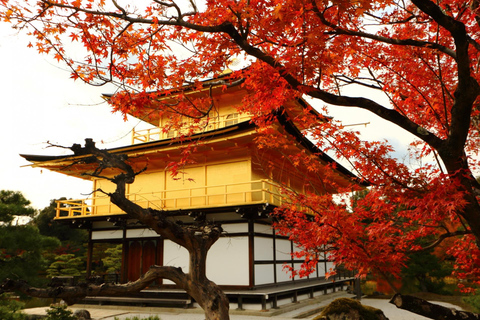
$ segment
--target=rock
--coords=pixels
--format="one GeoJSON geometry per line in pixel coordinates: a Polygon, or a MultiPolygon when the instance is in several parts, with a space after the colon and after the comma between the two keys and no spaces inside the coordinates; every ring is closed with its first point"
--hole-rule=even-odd
{"type": "Polygon", "coordinates": [[[79,309],[75,311],[73,315],[79,320],[91,320],[91,316],[88,310],[84,309],[79,309]]]}
{"type": "Polygon", "coordinates": [[[359,301],[352,299],[344,298],[340,298],[333,301],[323,310],[319,316],[312,320],[389,320],[384,314],[382,310],[367,306],[362,305],[359,301]]]}

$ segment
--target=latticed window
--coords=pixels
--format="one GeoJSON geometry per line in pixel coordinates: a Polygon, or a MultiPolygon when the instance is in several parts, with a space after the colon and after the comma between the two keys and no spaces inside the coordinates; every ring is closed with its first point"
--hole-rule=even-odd
{"type": "Polygon", "coordinates": [[[175,130],[171,130],[167,132],[167,138],[174,138],[176,136],[176,132],[175,130]]]}
{"type": "Polygon", "coordinates": [[[238,123],[238,119],[239,115],[238,113],[234,113],[232,114],[228,114],[225,118],[225,126],[228,126],[233,125],[238,123]]]}

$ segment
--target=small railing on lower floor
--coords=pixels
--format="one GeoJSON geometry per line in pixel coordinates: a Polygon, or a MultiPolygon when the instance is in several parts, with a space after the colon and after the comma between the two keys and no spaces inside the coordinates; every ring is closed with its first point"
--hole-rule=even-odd
{"type": "MultiPolygon", "coordinates": [[[[139,193],[128,194],[127,198],[137,204],[145,208],[150,208],[166,210],[191,209],[196,208],[230,206],[261,203],[269,203],[277,206],[282,204],[285,200],[281,193],[281,187],[269,180],[264,179],[249,182],[221,185],[204,186],[186,189],[162,190],[157,192],[139,193]]],[[[56,219],[66,219],[112,215],[123,215],[125,213],[112,203],[108,196],[103,195],[101,196],[94,196],[86,199],[66,200],[61,200],[57,201],[57,208],[56,219]]]]}

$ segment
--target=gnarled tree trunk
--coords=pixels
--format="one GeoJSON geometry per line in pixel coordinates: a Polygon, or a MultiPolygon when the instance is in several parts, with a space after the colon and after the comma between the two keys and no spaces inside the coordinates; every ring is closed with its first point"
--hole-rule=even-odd
{"type": "Polygon", "coordinates": [[[143,208],[126,198],[126,185],[134,182],[136,176],[145,170],[136,173],[127,162],[127,157],[119,154],[111,154],[104,150],[97,149],[94,142],[90,139],[86,139],[85,148],[77,145],[72,146],[71,150],[77,155],[92,156],[87,160],[96,162],[98,166],[93,173],[84,173],[89,175],[107,179],[116,184],[116,190],[112,193],[107,193],[110,197],[111,201],[126,213],[128,217],[137,220],[163,237],[187,249],[190,261],[189,272],[185,273],[179,268],[164,266],[154,266],[137,280],[126,284],[88,284],[77,286],[63,286],[51,288],[34,288],[21,281],[6,280],[0,287],[0,292],[13,291],[20,291],[30,296],[46,298],[61,298],[69,304],[77,302],[87,296],[118,296],[140,291],[159,278],[171,280],[184,290],[204,309],[207,320],[229,320],[229,301],[219,286],[206,277],[206,260],[208,251],[220,236],[223,230],[221,226],[204,220],[192,225],[183,225],[170,218],[162,211],[149,208],[143,208]],[[120,172],[112,178],[101,176],[102,171],[107,168],[114,168],[120,172]]]}
{"type": "Polygon", "coordinates": [[[131,201],[125,196],[126,184],[133,182],[137,173],[126,163],[124,155],[113,155],[105,151],[97,149],[92,141],[87,139],[83,151],[96,157],[99,162],[99,169],[95,170],[98,174],[102,171],[102,165],[119,169],[123,172],[111,179],[117,186],[114,193],[109,194],[111,201],[131,217],[136,219],[155,231],[161,236],[174,242],[187,249],[189,253],[189,273],[178,273],[175,277],[163,276],[174,282],[188,293],[204,309],[207,320],[229,320],[229,301],[221,289],[206,277],[206,260],[208,251],[218,239],[223,231],[221,226],[203,221],[196,225],[184,225],[170,219],[161,211],[150,208],[144,209],[131,201]]]}
{"type": "Polygon", "coordinates": [[[433,304],[425,300],[411,296],[407,295],[396,294],[389,302],[393,304],[400,308],[434,320],[480,320],[480,315],[470,312],[460,311],[442,306],[441,305],[433,304]]]}

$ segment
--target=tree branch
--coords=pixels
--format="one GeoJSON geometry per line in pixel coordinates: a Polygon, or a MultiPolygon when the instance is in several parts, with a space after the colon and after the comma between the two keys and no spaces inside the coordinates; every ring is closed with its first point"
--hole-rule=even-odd
{"type": "Polygon", "coordinates": [[[412,3],[435,20],[441,26],[450,32],[455,42],[456,50],[456,57],[458,77],[458,84],[454,93],[455,101],[451,111],[452,118],[450,127],[451,131],[447,140],[445,151],[439,150],[441,157],[447,161],[446,166],[452,172],[452,168],[448,161],[449,157],[457,159],[461,157],[470,125],[470,117],[474,102],[480,93],[480,87],[477,81],[471,76],[470,61],[468,50],[470,41],[464,24],[443,12],[439,6],[430,0],[412,0],[412,3]]]}
{"type": "Polygon", "coordinates": [[[125,161],[129,158],[123,154],[112,154],[105,150],[101,150],[96,147],[94,142],[90,139],[86,139],[85,147],[75,144],[71,148],[75,155],[91,155],[95,157],[99,165],[94,172],[88,175],[94,176],[98,176],[104,168],[114,168],[118,169],[122,172],[116,175],[112,178],[107,178],[111,181],[116,184],[116,189],[113,193],[109,193],[111,201],[132,218],[136,219],[162,236],[185,248],[190,252],[195,250],[200,245],[208,250],[218,239],[223,231],[222,227],[217,224],[204,221],[202,223],[189,226],[181,225],[166,215],[163,211],[150,208],[144,208],[133,202],[126,197],[126,185],[134,182],[136,175],[140,173],[136,171],[125,161]]]}
{"type": "Polygon", "coordinates": [[[457,309],[452,309],[435,304],[433,304],[425,300],[411,296],[398,294],[395,294],[393,298],[389,302],[393,304],[399,308],[431,319],[438,320],[456,320],[460,319],[467,320],[480,320],[480,315],[469,312],[461,311],[455,310],[457,309]]]}
{"type": "Polygon", "coordinates": [[[248,54],[255,57],[273,67],[287,82],[294,89],[333,105],[349,107],[358,107],[369,111],[388,121],[392,122],[436,148],[441,148],[444,144],[442,140],[424,128],[412,121],[395,110],[387,108],[370,99],[359,97],[355,97],[341,96],[330,93],[321,89],[303,85],[299,80],[295,77],[279,62],[273,57],[267,54],[258,48],[253,46],[243,39],[234,26],[229,23],[224,23],[221,28],[248,54]]]}
{"type": "Polygon", "coordinates": [[[45,298],[58,298],[62,299],[70,305],[78,302],[87,296],[121,296],[140,291],[159,278],[169,279],[184,289],[188,280],[188,276],[184,273],[181,268],[166,266],[151,266],[147,272],[135,281],[124,284],[112,284],[108,283],[98,284],[82,283],[76,286],[60,286],[45,288],[32,287],[24,281],[6,279],[0,286],[0,294],[6,292],[21,292],[32,297],[45,298]]]}
{"type": "Polygon", "coordinates": [[[433,242],[429,244],[429,245],[422,248],[421,251],[425,251],[434,248],[440,244],[445,240],[452,237],[470,234],[472,234],[472,232],[468,230],[466,231],[461,231],[449,232],[442,234],[433,242]]]}
{"type": "Polygon", "coordinates": [[[179,13],[178,16],[161,20],[157,19],[150,19],[138,17],[134,17],[124,13],[118,13],[107,11],[102,11],[86,9],[70,5],[63,4],[46,0],[41,0],[48,8],[53,7],[57,7],[96,16],[103,16],[120,19],[132,23],[137,23],[154,25],[155,24],[159,25],[182,26],[194,30],[204,32],[222,32],[222,25],[205,26],[192,23],[183,20],[184,17],[192,15],[192,12],[182,13],[177,5],[174,5],[163,2],[155,1],[162,5],[176,8],[179,13]]]}
{"type": "Polygon", "coordinates": [[[362,38],[370,39],[389,44],[418,47],[430,48],[435,49],[444,53],[454,58],[456,57],[456,52],[448,48],[437,43],[430,42],[426,41],[422,41],[411,39],[395,39],[359,31],[349,30],[340,27],[332,23],[326,19],[323,13],[319,11],[318,7],[315,5],[315,1],[312,1],[313,5],[313,10],[324,25],[330,27],[333,31],[330,33],[338,35],[347,35],[354,36],[362,38]]]}

